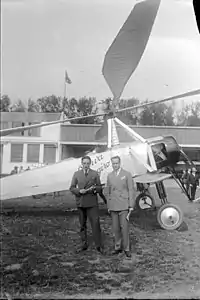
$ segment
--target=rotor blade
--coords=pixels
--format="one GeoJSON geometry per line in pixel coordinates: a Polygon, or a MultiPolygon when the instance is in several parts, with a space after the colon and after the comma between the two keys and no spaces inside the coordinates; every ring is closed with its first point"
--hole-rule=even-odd
{"type": "MultiPolygon", "coordinates": [[[[93,115],[95,114],[84,116],[76,117],[63,120],[59,120],[50,122],[45,122],[38,124],[26,126],[19,127],[7,129],[0,130],[0,136],[5,136],[10,134],[14,132],[20,132],[34,128],[38,128],[51,125],[60,124],[67,122],[74,121],[91,118],[92,117],[104,116],[110,114],[108,113],[100,113],[100,114],[93,115]]],[[[200,89],[193,91],[168,98],[164,99],[141,104],[129,107],[122,109],[116,111],[116,113],[123,112],[131,110],[140,108],[151,105],[169,101],[181,98],[183,98],[200,94],[200,89]]]]}
{"type": "Polygon", "coordinates": [[[95,114],[84,116],[76,117],[63,120],[52,121],[50,122],[45,122],[33,125],[24,126],[12,128],[4,129],[0,130],[0,136],[4,136],[8,135],[12,133],[18,132],[22,132],[30,129],[43,127],[51,125],[59,124],[67,122],[74,121],[91,118],[91,117],[95,117],[102,116],[106,115],[106,113],[102,113],[100,114],[95,114]]]}
{"type": "Polygon", "coordinates": [[[128,80],[138,65],[140,61],[145,49],[150,36],[151,32],[157,13],[161,0],[145,0],[141,2],[136,4],[125,22],[111,45],[108,50],[105,56],[103,67],[102,71],[105,79],[114,97],[114,102],[118,101],[128,80]]]}
{"type": "Polygon", "coordinates": [[[198,4],[199,2],[199,0],[193,0],[193,5],[196,19],[197,25],[199,32],[200,34],[200,9],[198,4]]]}
{"type": "Polygon", "coordinates": [[[148,106],[155,104],[156,104],[169,101],[171,100],[175,100],[181,98],[189,97],[190,96],[194,96],[200,94],[200,89],[196,90],[182,94],[181,94],[171,97],[160,100],[153,101],[140,104],[130,107],[129,107],[122,109],[121,109],[116,112],[123,112],[131,110],[140,108],[148,106]]]}

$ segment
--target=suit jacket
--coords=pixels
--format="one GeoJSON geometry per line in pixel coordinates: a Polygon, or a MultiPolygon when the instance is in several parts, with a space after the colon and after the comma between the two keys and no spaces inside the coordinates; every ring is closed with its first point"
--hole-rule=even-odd
{"type": "Polygon", "coordinates": [[[194,186],[198,186],[199,184],[199,178],[196,172],[195,176],[191,173],[190,172],[188,180],[190,185],[191,184],[194,186]]]}
{"type": "Polygon", "coordinates": [[[182,174],[182,179],[185,184],[188,184],[189,176],[190,175],[186,172],[185,174],[182,174]]]}
{"type": "Polygon", "coordinates": [[[130,207],[134,207],[134,185],[131,173],[123,169],[121,169],[119,174],[117,176],[114,171],[108,174],[107,180],[108,198],[107,205],[109,210],[114,211],[119,211],[126,210],[130,207]]]}
{"type": "Polygon", "coordinates": [[[102,188],[100,178],[97,172],[91,169],[90,168],[87,177],[82,169],[74,173],[71,183],[70,190],[75,196],[76,197],[76,201],[77,207],[93,207],[98,205],[98,200],[97,193],[102,193],[102,188]],[[80,189],[86,189],[92,186],[95,185],[96,189],[96,194],[92,191],[90,191],[83,195],[79,193],[80,189]]]}

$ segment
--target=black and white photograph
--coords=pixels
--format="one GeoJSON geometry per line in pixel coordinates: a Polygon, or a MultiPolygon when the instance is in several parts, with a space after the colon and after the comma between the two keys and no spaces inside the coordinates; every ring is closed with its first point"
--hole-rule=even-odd
{"type": "Polygon", "coordinates": [[[1,75],[0,108],[0,243],[1,264],[0,298],[8,300],[17,299],[200,299],[200,0],[1,0],[1,75]]]}

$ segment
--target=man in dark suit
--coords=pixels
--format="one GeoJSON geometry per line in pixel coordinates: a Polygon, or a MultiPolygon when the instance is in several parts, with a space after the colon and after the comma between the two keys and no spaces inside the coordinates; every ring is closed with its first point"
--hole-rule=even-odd
{"type": "Polygon", "coordinates": [[[195,197],[197,186],[199,186],[199,178],[196,172],[196,170],[197,169],[193,168],[191,173],[189,173],[189,177],[188,180],[190,188],[190,194],[192,202],[194,199],[195,201],[195,197]]]}
{"type": "MultiPolygon", "coordinates": [[[[98,207],[98,201],[97,192],[102,196],[102,187],[99,175],[95,170],[90,169],[91,162],[91,158],[88,156],[84,156],[82,159],[82,169],[74,173],[71,184],[70,190],[76,197],[76,202],[79,214],[81,241],[82,239],[82,246],[81,250],[85,250],[88,248],[87,237],[87,217],[89,218],[91,225],[93,236],[96,246],[97,252],[103,253],[102,246],[100,225],[98,207]]],[[[105,196],[103,201],[106,202],[105,196]]]]}
{"type": "Polygon", "coordinates": [[[111,159],[113,170],[113,172],[109,173],[107,178],[108,200],[108,209],[111,214],[113,231],[115,240],[115,248],[112,254],[118,254],[124,250],[126,256],[129,258],[131,257],[130,247],[129,232],[129,222],[127,218],[128,214],[133,210],[135,199],[134,185],[131,173],[121,168],[121,160],[119,156],[116,156],[111,159]]]}

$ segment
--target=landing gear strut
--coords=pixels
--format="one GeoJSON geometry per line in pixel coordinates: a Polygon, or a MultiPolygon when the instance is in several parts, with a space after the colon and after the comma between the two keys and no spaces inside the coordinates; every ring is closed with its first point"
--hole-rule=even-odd
{"type": "MultiPolygon", "coordinates": [[[[167,197],[163,181],[160,181],[155,183],[157,192],[160,200],[161,201],[161,205],[158,209],[157,216],[157,220],[161,228],[162,228],[166,230],[175,230],[180,226],[183,221],[183,214],[179,207],[176,205],[172,204],[167,201],[167,197]]],[[[136,199],[136,207],[143,210],[151,208],[156,208],[155,201],[148,191],[148,185],[146,188],[143,184],[139,184],[138,188],[141,193],[139,195],[136,199]]]]}

